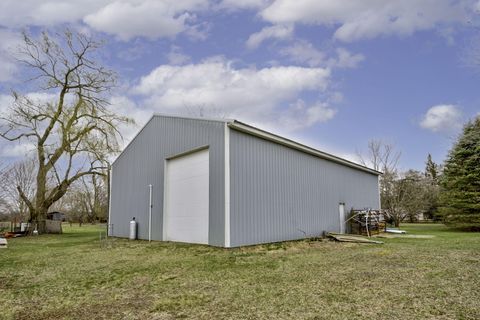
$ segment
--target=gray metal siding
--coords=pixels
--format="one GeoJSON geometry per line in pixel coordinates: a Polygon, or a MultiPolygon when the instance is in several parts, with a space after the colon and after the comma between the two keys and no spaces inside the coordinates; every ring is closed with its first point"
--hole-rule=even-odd
{"type": "Polygon", "coordinates": [[[138,224],[138,239],[148,239],[148,212],[149,194],[148,185],[153,184],[152,239],[157,240],[162,240],[163,219],[164,167],[165,158],[196,148],[208,145],[210,154],[209,165],[210,176],[209,181],[209,245],[224,246],[224,123],[205,120],[199,120],[170,117],[154,116],[113,164],[112,169],[111,212],[111,224],[113,224],[113,236],[128,237],[128,223],[134,215],[138,224]]]}
{"type": "Polygon", "coordinates": [[[279,241],[321,235],[323,231],[338,231],[340,227],[339,214],[339,203],[345,203],[346,213],[352,208],[379,208],[378,176],[338,164],[250,135],[234,130],[230,130],[230,179],[231,197],[230,218],[231,245],[236,246],[279,241]]]}

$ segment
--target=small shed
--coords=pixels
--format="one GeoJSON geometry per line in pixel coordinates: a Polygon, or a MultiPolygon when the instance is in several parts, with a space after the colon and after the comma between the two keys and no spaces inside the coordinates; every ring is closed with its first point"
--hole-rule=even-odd
{"type": "Polygon", "coordinates": [[[146,124],[112,164],[109,221],[111,236],[128,237],[130,219],[136,217],[138,238],[143,239],[197,243],[223,247],[233,247],[319,236],[325,231],[345,232],[345,214],[352,208],[379,208],[379,172],[235,120],[195,118],[155,114],[146,124]]]}
{"type": "Polygon", "coordinates": [[[66,221],[66,214],[61,212],[55,211],[53,212],[51,212],[47,213],[47,219],[49,220],[58,221],[62,221],[62,222],[66,221]]]}

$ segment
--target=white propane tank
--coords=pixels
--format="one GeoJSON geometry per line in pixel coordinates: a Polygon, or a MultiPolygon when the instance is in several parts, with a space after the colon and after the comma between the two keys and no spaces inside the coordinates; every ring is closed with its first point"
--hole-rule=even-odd
{"type": "Polygon", "coordinates": [[[130,228],[129,239],[131,240],[135,240],[137,236],[137,224],[135,220],[135,218],[134,216],[130,222],[130,228]]]}

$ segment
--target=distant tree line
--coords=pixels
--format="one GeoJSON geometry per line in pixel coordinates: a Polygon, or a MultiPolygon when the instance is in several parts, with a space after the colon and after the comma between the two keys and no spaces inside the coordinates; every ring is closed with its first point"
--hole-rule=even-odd
{"type": "MultiPolygon", "coordinates": [[[[68,222],[85,223],[106,222],[108,218],[108,173],[105,169],[105,173],[101,175],[88,175],[81,178],[71,185],[63,197],[57,201],[49,208],[49,212],[57,211],[65,214],[68,222]]],[[[30,220],[30,215],[29,210],[22,198],[16,186],[20,186],[26,195],[33,200],[35,193],[35,174],[36,168],[35,159],[31,158],[25,160],[21,160],[0,168],[0,221],[25,222],[30,220]]],[[[50,180],[46,185],[50,187],[50,180]]]]}
{"type": "Polygon", "coordinates": [[[422,172],[415,170],[409,170],[405,172],[400,172],[398,168],[398,164],[401,154],[393,145],[380,140],[371,140],[368,145],[368,153],[366,156],[358,153],[360,159],[363,164],[383,173],[380,177],[380,197],[381,205],[389,222],[398,227],[402,221],[407,220],[411,222],[416,222],[419,218],[434,219],[438,219],[437,215],[437,205],[439,189],[438,178],[441,168],[433,162],[430,154],[428,154],[425,170],[422,172]]]}
{"type": "Polygon", "coordinates": [[[380,191],[381,205],[390,223],[398,227],[403,220],[413,222],[421,217],[438,221],[443,221],[448,226],[480,230],[480,115],[473,120],[467,123],[448,155],[444,165],[439,165],[434,162],[430,154],[427,155],[424,171],[410,170],[403,172],[398,171],[398,161],[401,155],[392,145],[379,140],[373,140],[369,142],[367,156],[358,154],[363,164],[383,173],[380,177],[380,191]]]}

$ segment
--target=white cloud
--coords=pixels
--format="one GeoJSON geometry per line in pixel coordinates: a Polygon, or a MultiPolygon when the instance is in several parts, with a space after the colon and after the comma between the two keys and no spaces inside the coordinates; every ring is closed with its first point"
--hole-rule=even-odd
{"type": "MultiPolygon", "coordinates": [[[[383,35],[410,35],[416,31],[432,29],[442,24],[449,23],[466,23],[466,17],[469,13],[464,1],[438,0],[406,0],[400,1],[380,0],[362,1],[340,0],[333,1],[329,0],[275,0],[271,5],[261,11],[260,15],[267,21],[276,24],[298,23],[323,25],[337,28],[333,36],[342,41],[353,41],[361,39],[372,38],[383,35]]],[[[471,7],[473,2],[468,1],[471,7]]]]}
{"type": "Polygon", "coordinates": [[[223,0],[216,6],[220,9],[223,9],[231,11],[243,9],[257,9],[265,7],[269,4],[270,0],[240,0],[242,1],[236,0],[223,0]]]}
{"type": "Polygon", "coordinates": [[[197,38],[202,31],[196,28],[195,22],[195,12],[207,9],[210,5],[208,0],[164,0],[160,1],[152,0],[72,0],[68,1],[58,0],[41,1],[33,0],[1,0],[0,5],[0,19],[2,27],[19,28],[31,25],[49,27],[66,23],[77,23],[82,21],[91,28],[114,35],[123,40],[127,40],[139,36],[154,39],[165,37],[173,37],[180,33],[185,32],[197,38]]]}
{"type": "Polygon", "coordinates": [[[132,41],[127,48],[117,53],[117,57],[121,59],[129,62],[138,60],[147,53],[151,50],[143,43],[137,39],[136,41],[132,41]]]}
{"type": "Polygon", "coordinates": [[[12,80],[14,75],[17,70],[17,66],[13,58],[13,53],[17,46],[21,43],[21,39],[18,35],[4,29],[0,29],[0,82],[3,82],[12,80]]]}
{"type": "Polygon", "coordinates": [[[420,125],[422,128],[430,130],[434,132],[451,132],[459,129],[462,125],[462,113],[458,106],[454,105],[448,105],[438,105],[431,107],[423,117],[420,123],[420,125]]]}
{"type": "Polygon", "coordinates": [[[334,68],[355,68],[359,63],[365,59],[362,54],[353,54],[344,48],[337,48],[335,51],[335,57],[327,58],[328,54],[327,53],[316,48],[309,42],[304,40],[298,40],[293,45],[285,47],[279,51],[281,55],[288,57],[291,60],[298,63],[303,63],[312,67],[316,66],[320,66],[334,68]]]}
{"type": "Polygon", "coordinates": [[[0,82],[4,82],[12,80],[14,75],[17,68],[15,64],[13,62],[9,61],[8,57],[3,56],[0,52],[0,82]]]}
{"type": "Polygon", "coordinates": [[[479,36],[475,36],[470,39],[469,39],[462,50],[460,58],[463,65],[470,68],[477,69],[477,71],[480,67],[480,38],[479,36]]]}
{"type": "Polygon", "coordinates": [[[455,28],[451,27],[441,27],[443,28],[438,28],[437,31],[438,34],[445,39],[447,45],[451,46],[455,45],[455,35],[456,31],[455,28]]]}
{"type": "Polygon", "coordinates": [[[126,125],[122,124],[118,129],[121,133],[124,139],[123,143],[126,144],[130,141],[142,126],[147,122],[154,112],[154,109],[146,107],[140,107],[133,101],[127,97],[118,95],[120,96],[115,96],[110,99],[110,103],[113,111],[120,115],[129,117],[133,119],[136,123],[135,125],[126,125]]]}
{"type": "Polygon", "coordinates": [[[365,59],[363,55],[361,54],[353,54],[351,53],[347,50],[343,48],[339,48],[336,50],[337,56],[337,58],[333,63],[335,67],[344,68],[353,68],[357,67],[357,65],[365,59]]]}
{"type": "Polygon", "coordinates": [[[8,111],[10,107],[13,103],[14,102],[14,98],[10,95],[4,94],[0,94],[0,115],[4,116],[8,111]]]}
{"type": "Polygon", "coordinates": [[[293,33],[293,27],[284,25],[274,25],[276,26],[265,27],[260,31],[249,36],[248,41],[247,39],[246,46],[250,49],[254,49],[258,47],[261,43],[268,39],[278,39],[282,40],[287,39],[291,37],[293,33]]]}
{"type": "Polygon", "coordinates": [[[12,27],[23,27],[28,25],[45,26],[53,26],[53,25],[78,21],[88,14],[94,12],[109,2],[106,0],[73,0],[69,1],[57,0],[42,1],[32,0],[24,0],[20,1],[14,0],[2,0],[0,3],[0,21],[3,26],[12,27]]]}
{"type": "Polygon", "coordinates": [[[181,65],[190,62],[191,58],[189,56],[182,53],[180,47],[173,45],[172,45],[170,50],[168,54],[166,55],[170,65],[181,65]]]}
{"type": "Polygon", "coordinates": [[[303,100],[299,99],[295,103],[291,104],[290,108],[281,114],[278,123],[278,125],[288,131],[294,131],[313,126],[314,124],[326,122],[334,117],[337,111],[326,104],[322,102],[318,102],[311,106],[307,106],[303,100]]]}
{"type": "MultiPolygon", "coordinates": [[[[11,142],[4,139],[0,137],[0,158],[6,158],[8,162],[12,158],[24,157],[35,149],[31,141],[24,140],[20,141],[11,142]]],[[[6,116],[10,112],[10,108],[14,102],[14,98],[10,95],[0,94],[0,116],[6,116]]],[[[0,129],[4,123],[4,122],[0,120],[0,129]]]]}
{"type": "MultiPolygon", "coordinates": [[[[43,92],[31,92],[26,94],[27,98],[31,100],[34,104],[45,104],[56,100],[57,99],[57,95],[53,93],[43,92]]],[[[70,103],[76,99],[76,96],[72,94],[67,94],[65,100],[70,103]]]]}
{"type": "MultiPolygon", "coordinates": [[[[298,114],[289,111],[288,107],[302,92],[324,92],[330,82],[330,70],[322,68],[310,68],[286,66],[280,66],[260,69],[248,68],[235,69],[231,62],[216,58],[199,63],[181,66],[161,65],[143,78],[133,92],[145,97],[144,104],[151,106],[160,112],[177,114],[187,112],[189,108],[221,109],[227,117],[232,117],[255,123],[274,122],[289,116],[298,118],[298,114]]],[[[292,129],[298,129],[328,120],[334,114],[327,106],[317,103],[312,106],[302,105],[300,109],[301,116],[298,124],[292,125],[292,129]]]]}
{"type": "Polygon", "coordinates": [[[24,158],[28,155],[33,153],[35,149],[35,145],[31,142],[28,141],[16,142],[3,141],[4,145],[1,149],[0,157],[9,158],[24,158]]]}
{"type": "Polygon", "coordinates": [[[303,40],[299,40],[292,45],[284,48],[280,50],[280,54],[288,57],[293,61],[300,63],[305,63],[310,66],[319,66],[325,64],[326,54],[323,52],[315,48],[310,42],[303,40]]]}
{"type": "Polygon", "coordinates": [[[458,1],[450,0],[404,0],[400,1],[380,0],[355,1],[349,0],[234,0],[161,0],[50,0],[46,1],[30,0],[1,0],[0,5],[0,20],[2,26],[10,28],[21,28],[29,25],[47,27],[69,23],[73,24],[83,22],[96,30],[112,34],[123,40],[127,40],[138,36],[153,39],[164,37],[173,37],[181,32],[196,38],[205,37],[205,32],[196,21],[196,13],[211,10],[233,11],[238,10],[258,10],[261,17],[275,25],[288,25],[297,23],[325,25],[336,28],[335,37],[343,41],[349,41],[386,35],[408,35],[416,31],[443,27],[452,23],[465,24],[470,16],[480,9],[479,1],[469,0],[458,1]]]}
{"type": "Polygon", "coordinates": [[[115,1],[109,4],[97,11],[88,15],[84,18],[84,22],[96,30],[105,32],[116,35],[120,40],[128,40],[137,36],[141,36],[153,39],[164,37],[172,37],[188,29],[190,21],[194,20],[193,11],[208,7],[208,1],[204,0],[187,0],[183,1],[169,0],[161,1],[145,0],[143,1],[115,1]]]}
{"type": "MultiPolygon", "coordinates": [[[[195,41],[203,41],[207,39],[209,35],[209,31],[210,31],[212,27],[212,23],[205,21],[194,24],[189,24],[184,31],[184,33],[190,40],[195,41]]],[[[191,16],[192,18],[192,23],[196,20],[195,16],[191,16]]]]}
{"type": "MultiPolygon", "coordinates": [[[[36,104],[44,104],[48,102],[54,101],[56,99],[56,95],[50,93],[42,92],[31,92],[26,94],[26,97],[36,104]]],[[[11,106],[13,106],[14,100],[13,95],[4,94],[0,94],[0,113],[3,117],[8,113],[11,106]]],[[[76,97],[72,95],[67,95],[65,99],[69,102],[76,97]]]]}

